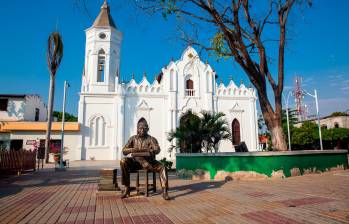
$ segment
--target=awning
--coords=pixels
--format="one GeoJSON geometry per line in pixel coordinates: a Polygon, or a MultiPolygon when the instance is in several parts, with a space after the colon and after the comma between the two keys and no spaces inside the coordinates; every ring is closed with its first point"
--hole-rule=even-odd
{"type": "MultiPolygon", "coordinates": [[[[24,131],[46,131],[47,127],[47,122],[36,122],[10,121],[2,121],[4,122],[0,122],[0,132],[24,131]]],[[[64,127],[65,131],[80,131],[80,124],[77,122],[65,122],[65,123],[64,127]]],[[[51,130],[54,131],[61,131],[61,126],[62,128],[61,122],[52,122],[52,126],[51,130]]]]}

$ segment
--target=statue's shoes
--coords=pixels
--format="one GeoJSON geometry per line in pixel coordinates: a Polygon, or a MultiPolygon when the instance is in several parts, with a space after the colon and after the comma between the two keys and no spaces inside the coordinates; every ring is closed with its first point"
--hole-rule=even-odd
{"type": "Polygon", "coordinates": [[[126,198],[130,196],[130,191],[129,187],[126,187],[124,191],[122,192],[121,197],[122,199],[126,198]]]}
{"type": "Polygon", "coordinates": [[[166,200],[170,200],[170,198],[168,194],[167,190],[163,190],[162,195],[163,199],[166,200]]]}

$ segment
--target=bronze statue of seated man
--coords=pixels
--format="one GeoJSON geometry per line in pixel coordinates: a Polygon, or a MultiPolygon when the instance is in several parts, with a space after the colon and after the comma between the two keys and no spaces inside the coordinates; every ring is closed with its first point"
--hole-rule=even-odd
{"type": "Polygon", "coordinates": [[[149,169],[147,170],[158,172],[160,176],[160,180],[162,189],[163,190],[162,195],[165,200],[169,200],[168,191],[167,171],[163,164],[156,160],[154,156],[160,152],[160,148],[158,143],[156,139],[148,134],[149,129],[146,120],[143,118],[138,121],[137,128],[137,135],[132,136],[122,150],[122,151],[125,156],[131,154],[132,157],[126,157],[120,160],[121,173],[122,177],[122,183],[125,187],[125,188],[122,194],[122,198],[127,198],[130,194],[130,173],[140,169],[149,169]]]}

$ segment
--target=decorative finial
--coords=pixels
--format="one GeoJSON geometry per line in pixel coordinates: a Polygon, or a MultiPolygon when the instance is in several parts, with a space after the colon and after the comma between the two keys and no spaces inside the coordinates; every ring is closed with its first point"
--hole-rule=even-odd
{"type": "Polygon", "coordinates": [[[220,84],[224,83],[223,82],[222,78],[221,80],[220,78],[220,84]]]}
{"type": "Polygon", "coordinates": [[[233,81],[231,80],[233,80],[233,76],[231,75],[229,75],[229,80],[233,81]]]}
{"type": "Polygon", "coordinates": [[[171,58],[172,63],[174,60],[173,55],[171,58]]]}
{"type": "Polygon", "coordinates": [[[146,72],[144,72],[143,75],[143,77],[146,77],[146,72]]]}
{"type": "Polygon", "coordinates": [[[108,8],[108,5],[107,0],[104,0],[103,4],[101,8],[104,9],[104,8],[108,8]]]}
{"type": "Polygon", "coordinates": [[[136,78],[135,77],[133,72],[132,75],[132,79],[136,78]]]}
{"type": "Polygon", "coordinates": [[[240,80],[240,85],[243,84],[243,79],[240,80]]]}
{"type": "Polygon", "coordinates": [[[207,58],[205,63],[208,64],[208,61],[207,58]]]}

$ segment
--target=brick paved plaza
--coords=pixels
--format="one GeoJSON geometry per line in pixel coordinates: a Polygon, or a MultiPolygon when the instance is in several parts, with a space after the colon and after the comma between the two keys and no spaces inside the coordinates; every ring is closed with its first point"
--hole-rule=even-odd
{"type": "Polygon", "coordinates": [[[312,174],[284,179],[222,182],[218,181],[203,181],[181,180],[170,174],[170,191],[171,201],[164,201],[159,193],[148,198],[135,196],[128,199],[121,200],[118,194],[97,192],[98,173],[99,167],[110,167],[114,165],[109,162],[102,163],[96,162],[81,162],[71,163],[71,168],[65,172],[56,172],[50,168],[16,177],[0,179],[0,223],[126,223],[246,223],[349,223],[349,170],[316,174],[312,174]]]}

